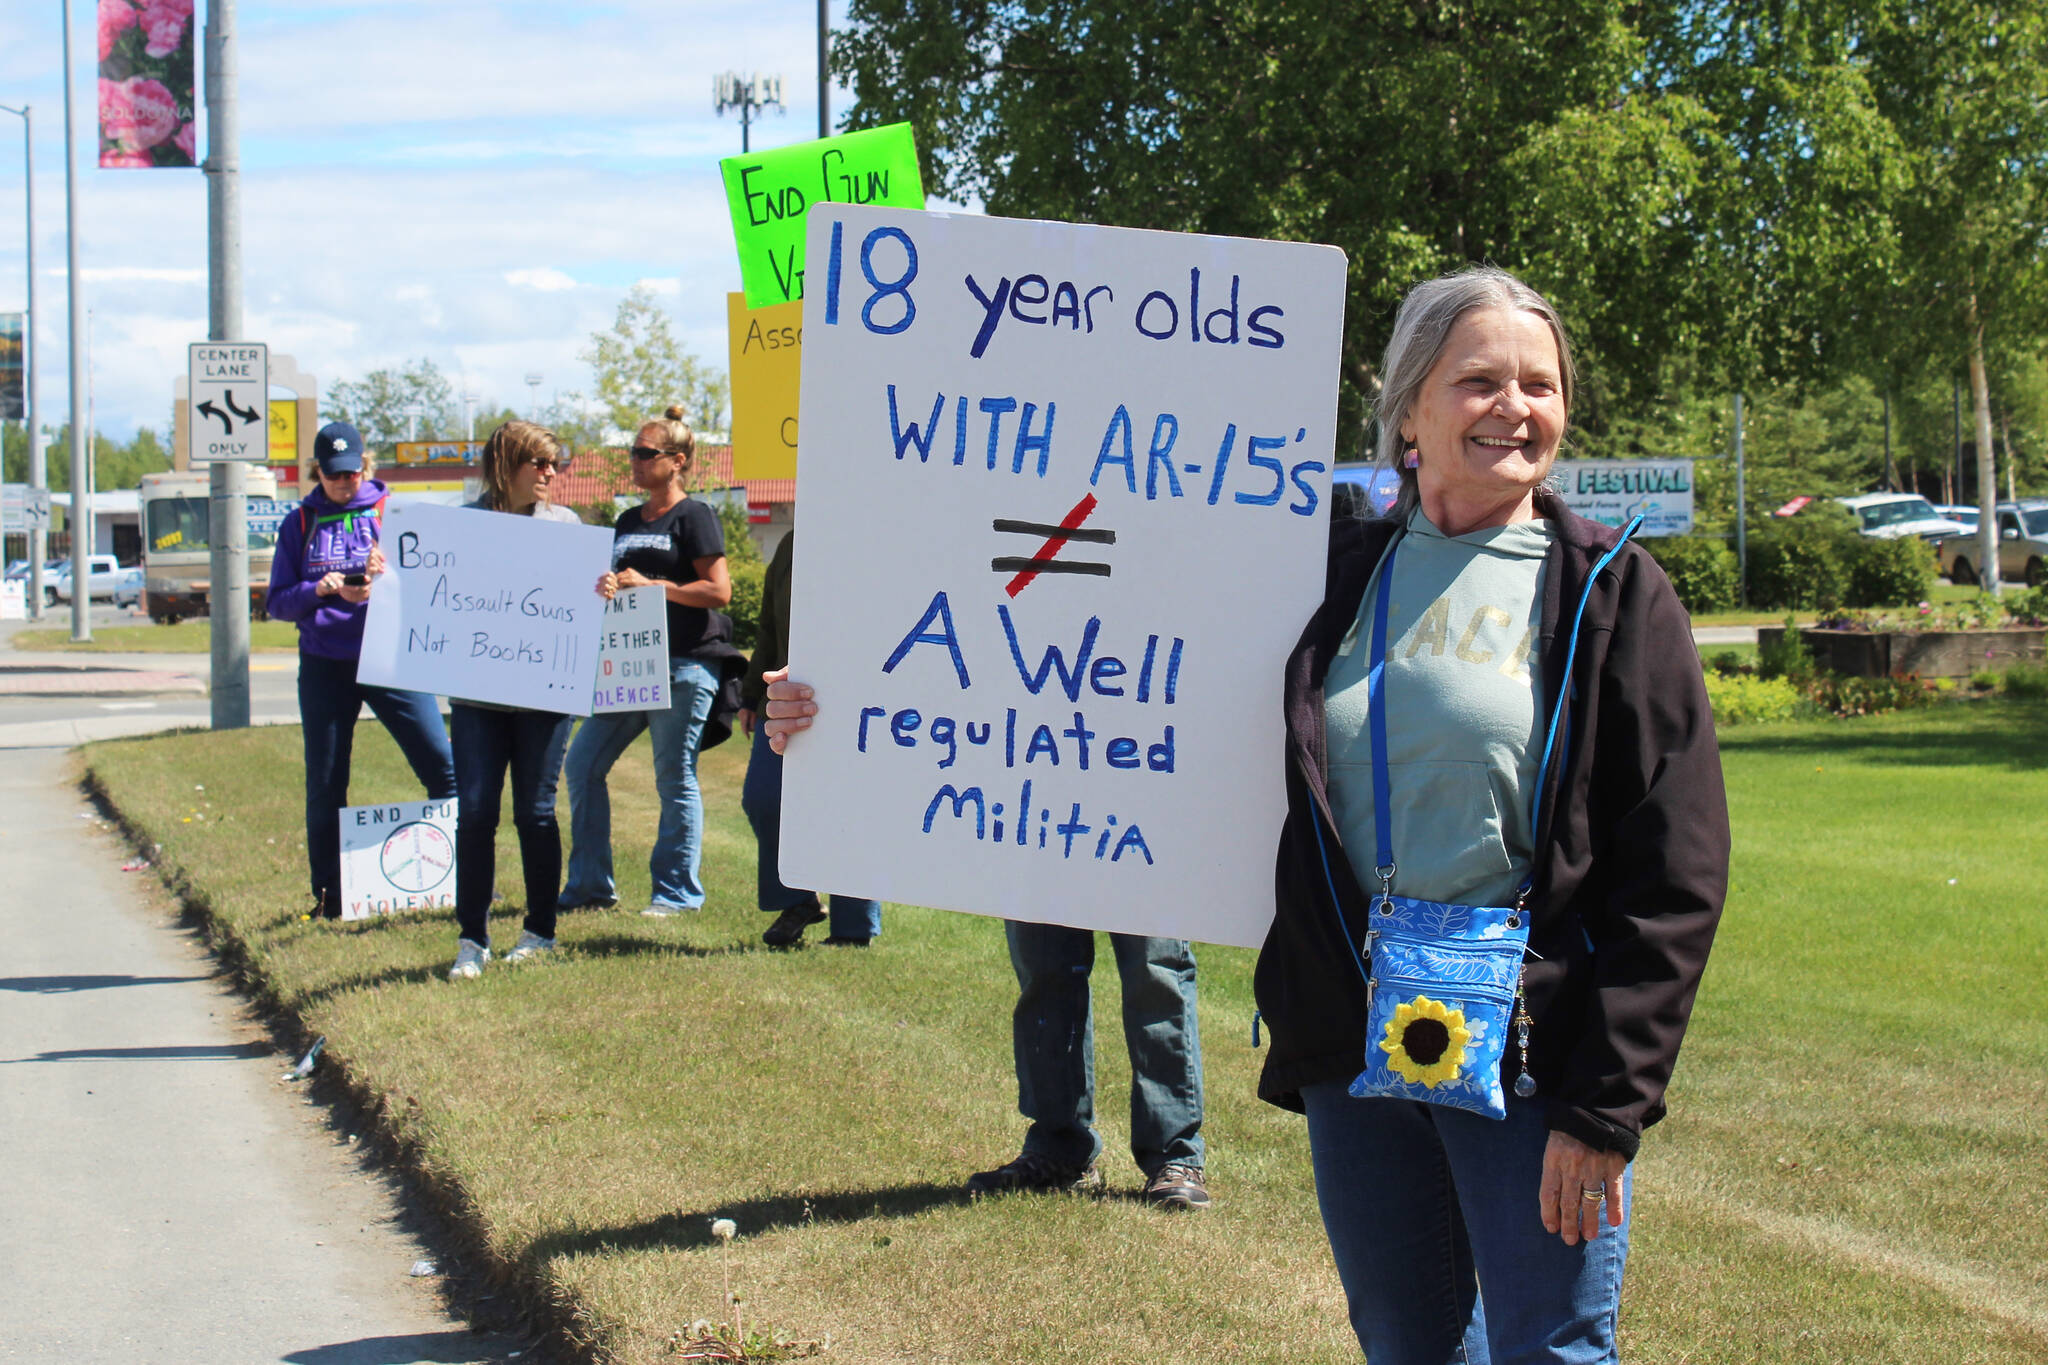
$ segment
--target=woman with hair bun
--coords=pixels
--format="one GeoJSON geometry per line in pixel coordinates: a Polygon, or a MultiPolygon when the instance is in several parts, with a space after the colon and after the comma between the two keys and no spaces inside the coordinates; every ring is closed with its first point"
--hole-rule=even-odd
{"type": "MultiPolygon", "coordinates": [[[[572,725],[569,715],[468,700],[451,700],[450,725],[459,802],[457,821],[457,916],[461,934],[450,980],[475,979],[490,959],[488,913],[494,890],[497,827],[505,778],[509,767],[513,792],[513,819],[519,840],[526,895],[524,930],[505,960],[516,963],[553,952],[562,856],[555,806],[557,784],[572,725]]],[[[552,478],[565,464],[559,439],[550,429],[515,419],[499,427],[486,442],[480,459],[485,492],[470,508],[577,524],[575,512],[547,501],[552,478]]],[[[611,574],[599,579],[596,592],[609,599],[613,591],[611,574]]]]}
{"type": "Polygon", "coordinates": [[[722,642],[730,626],[719,612],[732,598],[721,523],[708,505],[687,495],[687,478],[693,466],[695,439],[679,405],[640,426],[631,449],[632,475],[647,501],[623,513],[616,524],[613,563],[618,588],[658,585],[666,601],[671,680],[670,706],[665,710],[629,711],[590,717],[578,732],[568,754],[567,771],[573,842],[563,903],[571,906],[615,904],[607,774],[642,729],[650,732],[660,817],[650,861],[652,895],[642,913],[659,917],[700,910],[706,898],[700,875],[703,815],[696,770],[699,744],[720,687],[720,677],[705,652],[722,642]]]}

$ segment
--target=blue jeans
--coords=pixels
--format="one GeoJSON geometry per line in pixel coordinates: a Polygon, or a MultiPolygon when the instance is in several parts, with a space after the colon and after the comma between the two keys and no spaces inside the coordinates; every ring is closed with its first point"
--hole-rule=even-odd
{"type": "Polygon", "coordinates": [[[366,702],[397,743],[430,800],[445,800],[457,794],[451,746],[433,695],[361,684],[356,681],[357,661],[300,654],[297,688],[302,721],[305,777],[307,846],[312,895],[333,913],[339,914],[341,885],[338,811],[347,804],[355,724],[366,702]]]}
{"type": "MultiPolygon", "coordinates": [[[[776,914],[816,899],[810,891],[792,889],[783,884],[779,875],[779,846],[783,760],[769,745],[763,726],[756,724],[742,794],[742,805],[757,839],[757,880],[760,909],[776,914]]],[[[867,940],[879,935],[882,926],[879,901],[835,894],[830,897],[828,933],[833,937],[851,940],[867,940]]]]}
{"type": "Polygon", "coordinates": [[[1622,1179],[1623,1223],[1571,1248],[1542,1227],[1537,1200],[1547,1135],[1543,1102],[1508,1098],[1506,1120],[1494,1120],[1466,1111],[1389,1099],[1353,1099],[1342,1082],[1303,1088],[1319,1205],[1359,1341],[1372,1365],[1598,1365],[1617,1361],[1616,1325],[1627,1246],[1632,1170],[1622,1179]]]}
{"type": "MultiPolygon", "coordinates": [[[[1012,1022],[1020,1111],[1031,1122],[1022,1148],[1067,1165],[1086,1166],[1100,1152],[1101,1140],[1094,1129],[1094,1050],[1089,979],[1095,956],[1095,933],[1067,927],[1008,921],[1005,929],[1021,992],[1012,1022]]],[[[1171,1161],[1200,1166],[1204,1160],[1202,1071],[1196,1008],[1196,964],[1187,941],[1112,933],[1110,938],[1121,981],[1123,1026],[1133,1074],[1130,1126],[1133,1158],[1148,1178],[1171,1161]]]]}
{"type": "Polygon", "coordinates": [[[488,913],[494,890],[496,860],[495,840],[506,773],[510,769],[513,797],[513,819],[519,840],[526,897],[525,929],[543,938],[554,938],[562,846],[555,812],[557,784],[573,717],[530,710],[498,710],[455,702],[451,705],[451,726],[459,799],[457,822],[457,916],[461,937],[489,946],[488,913]]]}
{"type": "Polygon", "coordinates": [[[571,905],[615,900],[607,773],[642,730],[650,731],[656,792],[660,805],[659,825],[649,862],[654,906],[690,910],[702,907],[706,896],[700,876],[703,816],[697,773],[698,743],[718,690],[718,680],[703,664],[688,658],[672,661],[671,705],[665,710],[631,711],[589,717],[583,724],[570,747],[566,769],[571,815],[571,851],[563,900],[571,905]]]}

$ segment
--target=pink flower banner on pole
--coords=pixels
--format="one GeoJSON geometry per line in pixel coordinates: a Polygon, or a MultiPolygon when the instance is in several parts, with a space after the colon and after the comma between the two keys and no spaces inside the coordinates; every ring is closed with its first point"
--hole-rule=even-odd
{"type": "Polygon", "coordinates": [[[193,0],[98,0],[100,150],[98,164],[103,168],[193,167],[196,163],[194,71],[195,30],[193,0]]]}

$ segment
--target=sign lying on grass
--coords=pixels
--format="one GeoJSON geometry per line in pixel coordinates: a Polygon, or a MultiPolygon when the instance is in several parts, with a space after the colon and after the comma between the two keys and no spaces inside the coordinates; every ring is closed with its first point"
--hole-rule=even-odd
{"type": "Polygon", "coordinates": [[[735,232],[746,302],[756,308],[804,298],[806,213],[812,205],[830,202],[922,208],[924,200],[911,125],[900,123],[725,159],[720,163],[735,232]]]}
{"type": "Polygon", "coordinates": [[[670,673],[665,596],[659,585],[622,589],[604,606],[591,714],[670,708],[670,673]]]}
{"type": "Polygon", "coordinates": [[[594,586],[610,566],[612,533],[604,528],[430,504],[393,502],[387,506],[381,540],[390,571],[373,582],[357,676],[363,682],[473,700],[579,715],[590,715],[604,604],[594,586]]]}
{"type": "Polygon", "coordinates": [[[1644,516],[1641,537],[1690,535],[1693,525],[1693,459],[1669,460],[1557,460],[1547,480],[1576,514],[1609,526],[1622,527],[1637,515],[1644,516]]]}
{"type": "Polygon", "coordinates": [[[456,886],[455,845],[457,801],[445,800],[343,808],[340,812],[342,920],[358,920],[381,914],[454,907],[456,886]]]}
{"type": "Polygon", "coordinates": [[[732,447],[736,479],[794,479],[796,472],[802,327],[802,305],[799,300],[757,309],[747,308],[743,294],[728,294],[729,361],[732,447]]]}
{"type": "Polygon", "coordinates": [[[1334,247],[836,206],[812,213],[799,466],[807,514],[794,568],[791,655],[798,678],[818,688],[819,717],[786,757],[781,871],[788,883],[1021,919],[1244,945],[1260,943],[1272,912],[1272,857],[1284,810],[1281,662],[1322,595],[1346,264],[1334,247]],[[917,527],[915,535],[877,535],[876,526],[917,527]]]}

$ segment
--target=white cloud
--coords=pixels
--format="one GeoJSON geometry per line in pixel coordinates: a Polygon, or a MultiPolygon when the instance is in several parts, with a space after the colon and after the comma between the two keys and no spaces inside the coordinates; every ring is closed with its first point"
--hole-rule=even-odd
{"type": "Polygon", "coordinates": [[[682,282],[678,277],[646,277],[635,282],[635,288],[643,288],[660,297],[675,297],[681,294],[682,282]]]}
{"type": "Polygon", "coordinates": [[[577,287],[576,279],[567,274],[551,267],[517,269],[506,272],[503,278],[508,284],[547,293],[571,290],[577,287]]]}
{"type": "MultiPolygon", "coordinates": [[[[81,267],[80,276],[84,283],[152,283],[205,284],[208,280],[208,271],[204,268],[123,266],[119,267],[88,267],[81,267]]],[[[66,277],[68,272],[64,266],[60,265],[44,273],[60,278],[66,277]]]]}

